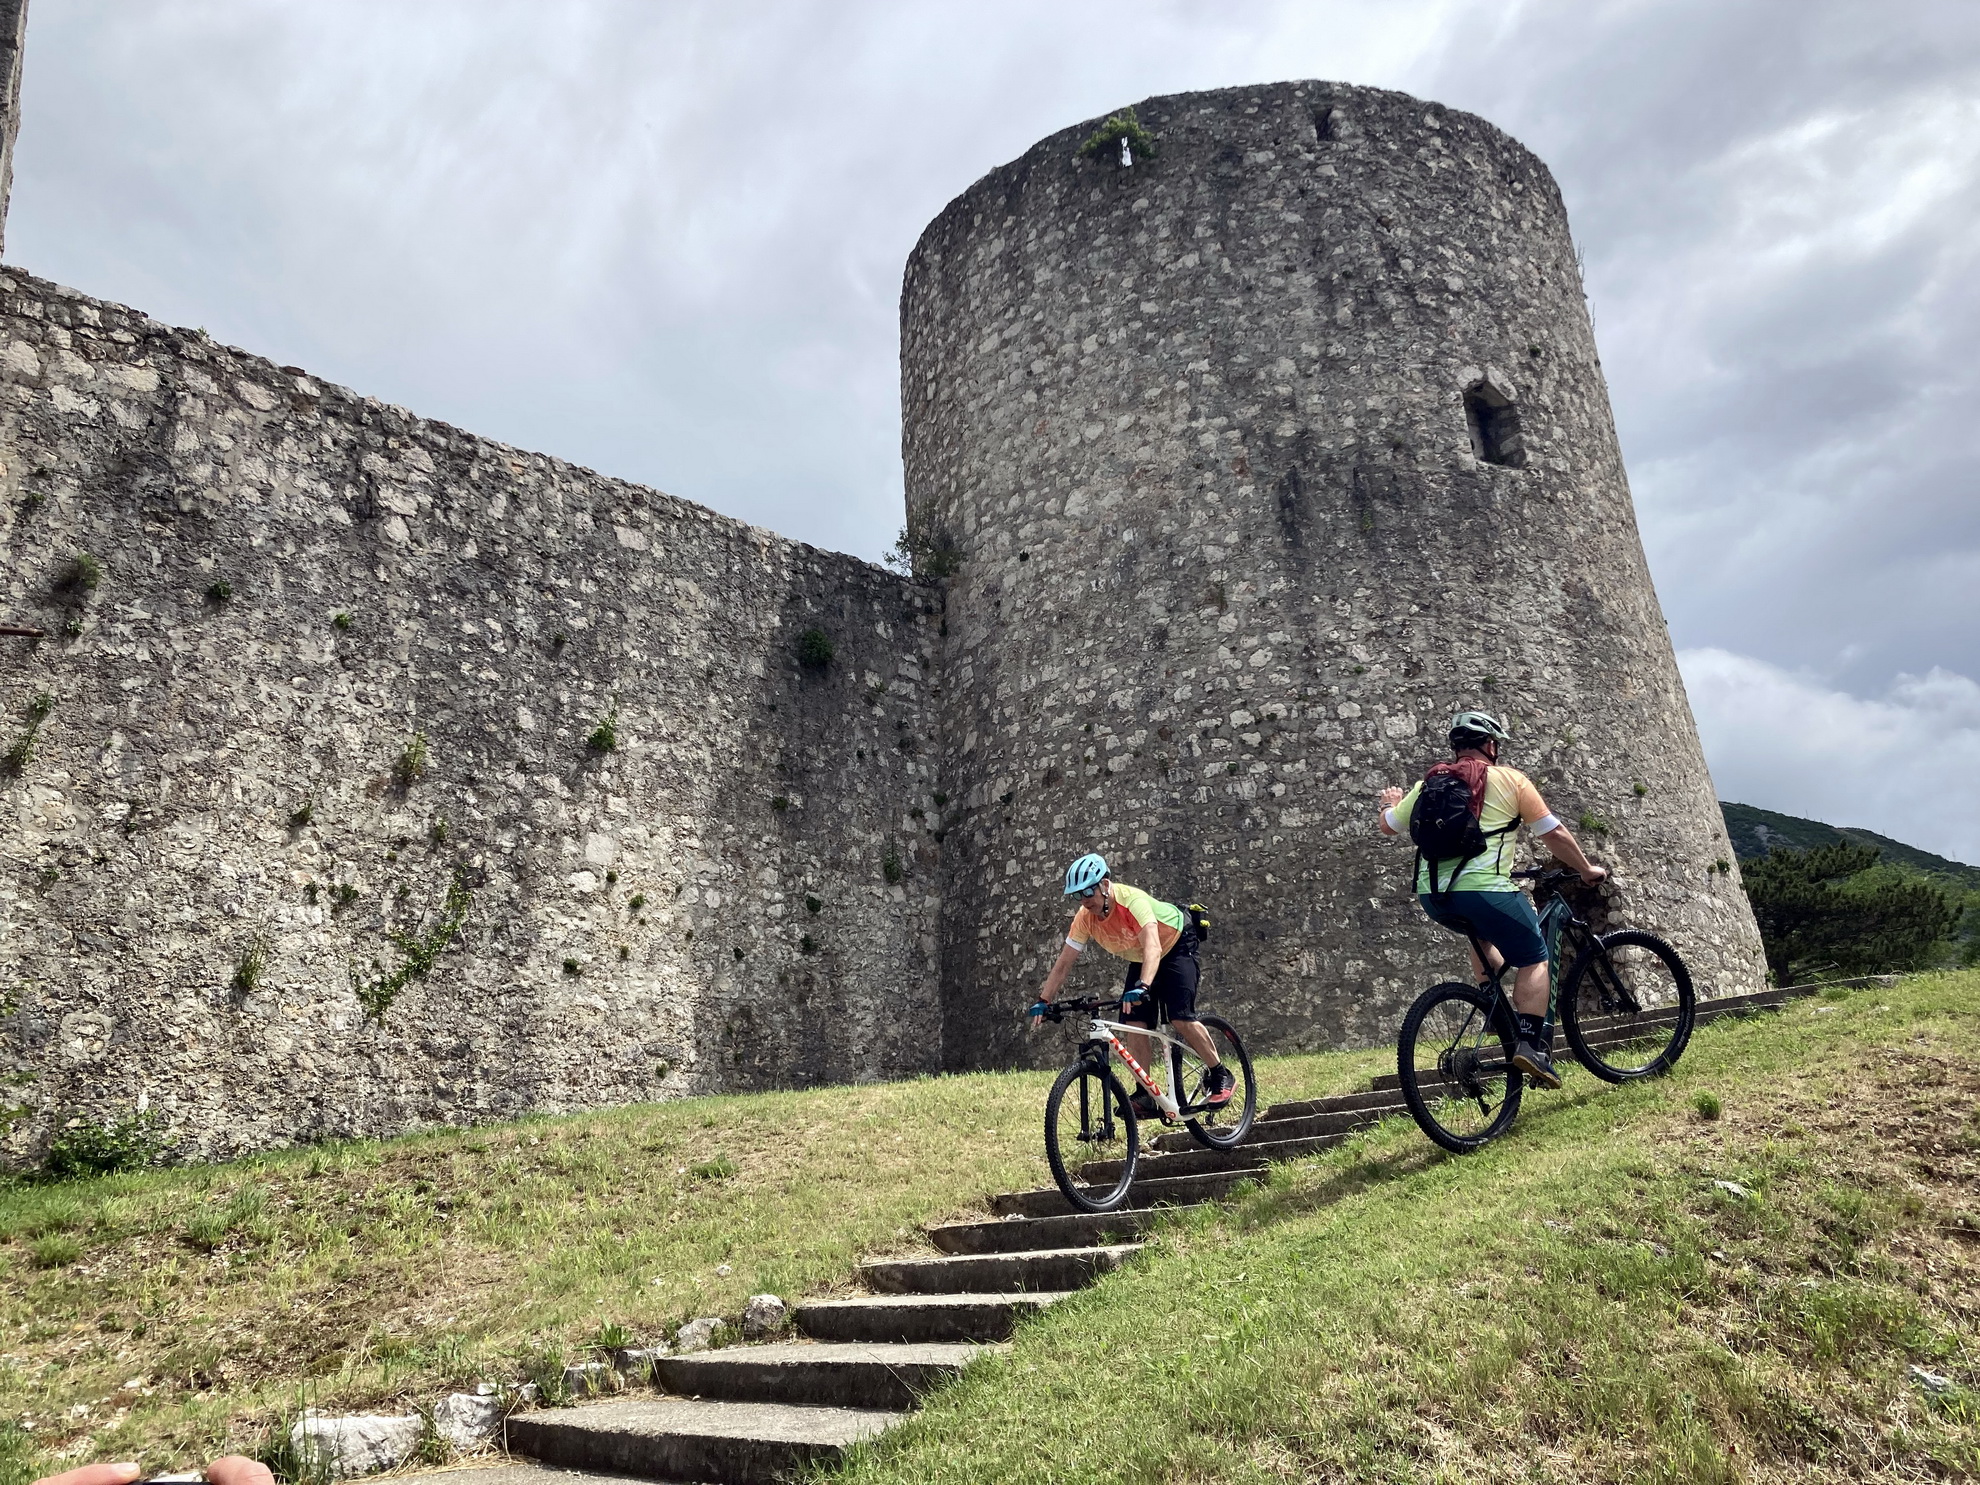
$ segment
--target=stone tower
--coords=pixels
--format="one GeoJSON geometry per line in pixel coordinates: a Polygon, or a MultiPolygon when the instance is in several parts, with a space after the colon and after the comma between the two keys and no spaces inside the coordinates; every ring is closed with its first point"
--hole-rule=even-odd
{"type": "Polygon", "coordinates": [[[1062,130],[973,185],[927,228],[906,269],[902,309],[904,438],[910,541],[951,576],[943,638],[942,775],[956,782],[945,825],[944,1061],[953,1068],[1019,1057],[1018,1014],[1060,940],[1059,871],[1079,851],[1102,850],[1126,881],[1212,906],[1205,995],[1270,1048],[1382,1042],[1420,988],[1461,970],[1462,945],[1425,922],[1407,891],[1410,851],[1374,831],[1374,795],[1442,757],[1448,715],[1468,704],[1509,713],[1517,740],[1507,751],[1617,878],[1606,909],[1681,946],[1705,996],[1757,988],[1764,963],[1646,567],[1562,201],[1545,166],[1488,122],[1393,92],[1307,81],[1156,98],[1136,106],[1154,148],[1086,147],[1097,123],[1062,130]]]}
{"type": "Polygon", "coordinates": [[[11,192],[14,148],[20,125],[20,92],[28,0],[0,0],[0,241],[4,240],[5,219],[11,192]]]}

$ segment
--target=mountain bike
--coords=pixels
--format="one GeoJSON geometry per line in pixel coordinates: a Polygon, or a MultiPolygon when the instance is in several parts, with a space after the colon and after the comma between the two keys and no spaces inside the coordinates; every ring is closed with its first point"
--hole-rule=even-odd
{"type": "MultiPolygon", "coordinates": [[[[1690,973],[1675,949],[1653,934],[1628,928],[1597,935],[1564,897],[1562,888],[1580,878],[1570,870],[1513,871],[1513,877],[1533,880],[1550,968],[1550,1024],[1556,1011],[1574,1058],[1599,1078],[1615,1084],[1664,1074],[1676,1065],[1694,1029],[1695,997],[1690,973]]],[[[1482,984],[1438,983],[1418,998],[1404,1017],[1398,1048],[1398,1075],[1403,1098],[1423,1132],[1446,1150],[1463,1154],[1481,1147],[1511,1127],[1520,1103],[1525,1077],[1511,1060],[1517,1037],[1516,1015],[1501,983],[1509,968],[1503,964],[1482,984]]],[[[1476,935],[1467,935],[1483,963],[1487,958],[1476,935]]]]}
{"type": "Polygon", "coordinates": [[[1210,1014],[1198,1017],[1221,1061],[1237,1079],[1229,1102],[1214,1107],[1207,1101],[1208,1066],[1190,1045],[1159,1028],[1168,1018],[1158,1010],[1158,1027],[1153,1029],[1107,1019],[1101,1013],[1118,1010],[1123,1000],[1088,997],[1061,1001],[1045,1008],[1044,1018],[1057,1023],[1072,1014],[1092,1016],[1078,1056],[1058,1075],[1047,1098],[1044,1124],[1047,1158],[1056,1184],[1075,1210],[1099,1214],[1117,1209],[1128,1197],[1140,1153],[1139,1118],[1111,1062],[1116,1055],[1161,1110],[1163,1123],[1181,1122],[1197,1141],[1215,1150],[1236,1147],[1249,1130],[1257,1107],[1252,1065],[1238,1033],[1226,1020],[1210,1014]],[[1140,1034],[1162,1044],[1171,1092],[1165,1092],[1119,1039],[1122,1033],[1140,1034]],[[1099,1163],[1103,1178],[1088,1181],[1082,1172],[1099,1163]]]}

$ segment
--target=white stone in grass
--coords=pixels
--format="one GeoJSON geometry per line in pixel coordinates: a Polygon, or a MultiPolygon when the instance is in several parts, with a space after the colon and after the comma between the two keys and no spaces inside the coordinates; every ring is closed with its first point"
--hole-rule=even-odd
{"type": "Polygon", "coordinates": [[[1713,1182],[1715,1188],[1738,1200],[1748,1199],[1751,1195],[1749,1189],[1734,1181],[1720,1179],[1713,1182]]]}
{"type": "Polygon", "coordinates": [[[1954,1384],[1950,1378],[1930,1371],[1916,1364],[1908,1366],[1908,1376],[1914,1383],[1930,1393],[1941,1394],[1950,1390],[1954,1384]]]}
{"type": "Polygon", "coordinates": [[[708,1349],[715,1334],[725,1323],[720,1317],[701,1317],[687,1322],[675,1333],[674,1348],[682,1354],[702,1351],[708,1349]]]}
{"type": "Polygon", "coordinates": [[[310,1410],[291,1430],[291,1444],[298,1457],[320,1464],[323,1473],[334,1480],[395,1469],[413,1454],[425,1433],[425,1420],[416,1413],[403,1416],[371,1415],[323,1417],[310,1410]]]}
{"type": "Polygon", "coordinates": [[[455,1448],[464,1452],[472,1452],[485,1446],[500,1428],[506,1409],[505,1401],[491,1384],[484,1384],[488,1391],[452,1394],[435,1404],[433,1414],[434,1430],[455,1448]]]}
{"type": "Polygon", "coordinates": [[[741,1328],[745,1335],[754,1338],[780,1331],[785,1325],[789,1312],[788,1307],[778,1295],[765,1293],[751,1297],[742,1315],[741,1328]]]}

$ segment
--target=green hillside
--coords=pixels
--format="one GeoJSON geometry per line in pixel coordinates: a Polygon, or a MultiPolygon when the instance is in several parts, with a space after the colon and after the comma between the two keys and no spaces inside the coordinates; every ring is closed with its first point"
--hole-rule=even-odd
{"type": "Polygon", "coordinates": [[[1805,850],[1842,841],[1880,848],[1882,864],[1895,866],[1938,879],[1963,891],[1980,890],[1980,869],[1903,843],[1871,831],[1854,827],[1836,827],[1822,822],[1722,800],[1721,808],[1734,851],[1742,861],[1761,857],[1774,848],[1805,850]]]}

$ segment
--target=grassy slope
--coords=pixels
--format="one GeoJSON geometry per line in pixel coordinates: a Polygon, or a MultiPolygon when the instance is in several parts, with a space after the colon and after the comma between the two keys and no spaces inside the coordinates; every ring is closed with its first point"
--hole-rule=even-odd
{"type": "Polygon", "coordinates": [[[1534,1098],[1511,1139],[1462,1162],[1436,1154],[1406,1121],[1392,1121],[1349,1147],[1280,1171],[1228,1216],[1179,1219],[1140,1262],[1028,1326],[1008,1357],[984,1362],[848,1471],[856,1485],[939,1481],[1622,1480],[1904,1479],[1980,1473],[1980,1131],[1979,974],[1963,973],[1796,1005],[1776,1018],[1704,1028],[1672,1080],[1609,1090],[1578,1071],[1562,1093],[1534,1098]],[[1935,1401],[1906,1376],[1915,1363],[1963,1385],[1935,1401]],[[1724,1116],[1708,1122],[1692,1106],[1704,1090],[1723,1099],[1724,1116]]]}
{"type": "MultiPolygon", "coordinates": [[[[1049,1074],[1008,1074],[688,1101],[278,1154],[236,1163],[0,1190],[0,1420],[27,1419],[27,1448],[167,1463],[226,1441],[242,1445],[297,1401],[348,1410],[433,1398],[450,1385],[517,1376],[521,1359],[547,1348],[576,1356],[608,1321],[642,1339],[695,1314],[737,1314],[749,1293],[809,1294],[847,1283],[860,1256],[913,1245],[922,1222],[979,1211],[984,1193],[1046,1182],[1038,1124],[1049,1074]]],[[[1269,1060],[1264,1075],[1279,1098],[1346,1090],[1379,1059],[1355,1054],[1269,1060]]]]}
{"type": "Polygon", "coordinates": [[[1766,845],[1756,827],[1765,826],[1775,843],[1803,851],[1844,840],[1880,848],[1883,861],[1909,873],[1929,876],[1958,891],[1980,890],[1980,868],[1931,853],[1862,828],[1832,826],[1825,823],[1735,803],[1722,802],[1721,808],[1730,839],[1742,861],[1766,855],[1766,845]]]}

